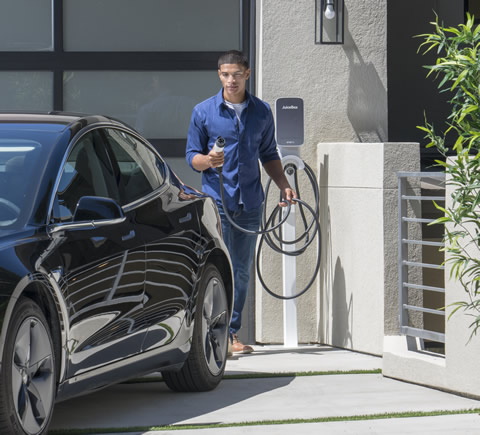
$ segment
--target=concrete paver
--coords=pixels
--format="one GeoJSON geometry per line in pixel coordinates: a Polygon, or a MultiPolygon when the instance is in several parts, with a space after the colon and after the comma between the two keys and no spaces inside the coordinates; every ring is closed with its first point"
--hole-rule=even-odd
{"type": "Polygon", "coordinates": [[[254,354],[244,355],[239,355],[235,354],[228,360],[226,368],[226,374],[236,374],[263,373],[267,372],[272,373],[319,371],[335,371],[368,370],[381,369],[382,365],[382,358],[341,349],[324,346],[313,345],[309,346],[300,346],[296,348],[287,348],[281,345],[253,346],[255,350],[254,354]]]}
{"type": "Polygon", "coordinates": [[[164,383],[120,384],[89,395],[58,404],[53,427],[81,427],[100,428],[140,426],[159,426],[177,424],[203,424],[253,422],[265,420],[294,419],[304,419],[416,411],[430,411],[472,409],[480,406],[477,401],[410,384],[387,379],[378,374],[369,375],[338,375],[257,379],[224,380],[216,390],[204,393],[192,393],[172,394],[164,383]]]}

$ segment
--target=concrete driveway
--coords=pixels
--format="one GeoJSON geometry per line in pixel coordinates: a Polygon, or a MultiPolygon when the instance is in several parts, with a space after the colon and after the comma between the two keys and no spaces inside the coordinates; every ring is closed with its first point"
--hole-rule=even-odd
{"type": "Polygon", "coordinates": [[[236,355],[227,362],[226,378],[215,391],[204,393],[173,393],[153,375],[142,379],[151,381],[115,385],[91,394],[56,404],[50,433],[61,434],[73,429],[92,434],[114,433],[190,435],[197,430],[201,435],[272,434],[338,434],[397,434],[413,433],[478,434],[480,425],[479,409],[480,402],[444,392],[385,378],[380,373],[382,358],[323,346],[306,346],[290,349],[279,346],[255,346],[256,352],[250,355],[236,355]],[[167,430],[166,426],[186,426],[184,430],[167,430]],[[359,415],[373,418],[360,417],[358,421],[350,421],[359,415]],[[271,377],[273,373],[283,375],[271,377]],[[420,414],[415,418],[413,412],[420,414]]]}

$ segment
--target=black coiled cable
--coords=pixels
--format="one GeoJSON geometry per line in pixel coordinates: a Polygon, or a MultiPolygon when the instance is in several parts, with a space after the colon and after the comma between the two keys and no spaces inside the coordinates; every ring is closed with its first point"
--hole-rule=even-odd
{"type": "MultiPolygon", "coordinates": [[[[297,194],[295,201],[298,205],[302,221],[304,225],[304,230],[300,236],[294,240],[290,241],[286,241],[282,239],[281,228],[282,224],[286,221],[290,213],[291,208],[291,204],[287,202],[287,209],[284,217],[280,220],[280,210],[283,208],[277,205],[267,220],[266,215],[266,209],[265,207],[260,230],[256,231],[247,230],[241,227],[234,222],[225,206],[222,171],[219,169],[221,199],[226,217],[235,228],[248,234],[261,235],[257,250],[256,267],[257,275],[264,289],[272,296],[278,299],[285,300],[289,300],[294,299],[304,294],[313,284],[320,268],[321,252],[321,233],[318,215],[319,213],[319,189],[315,179],[314,171],[304,162],[305,167],[304,169],[314,192],[315,206],[311,207],[309,204],[302,200],[298,185],[297,169],[295,165],[285,165],[284,171],[294,171],[295,186],[293,187],[297,194]],[[294,295],[288,296],[279,295],[271,290],[267,285],[264,280],[260,270],[260,254],[262,250],[264,241],[274,251],[281,254],[291,256],[298,256],[304,253],[307,248],[314,240],[316,235],[318,235],[317,250],[317,256],[315,268],[311,278],[305,287],[294,295]],[[281,248],[281,245],[290,245],[298,243],[305,239],[305,241],[300,248],[293,250],[286,250],[281,248]],[[308,210],[312,217],[308,224],[307,221],[304,208],[308,210]],[[278,223],[270,227],[274,222],[278,215],[278,223]]],[[[267,202],[269,189],[271,184],[271,179],[269,179],[266,186],[265,204],[267,202]]]]}

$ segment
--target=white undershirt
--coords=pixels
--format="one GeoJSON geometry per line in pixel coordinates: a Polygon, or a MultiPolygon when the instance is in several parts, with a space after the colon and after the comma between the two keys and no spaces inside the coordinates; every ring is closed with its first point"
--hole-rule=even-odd
{"type": "Polygon", "coordinates": [[[240,121],[241,114],[247,104],[247,101],[245,101],[241,103],[232,103],[228,101],[225,100],[225,104],[230,108],[234,110],[239,121],[240,121]]]}

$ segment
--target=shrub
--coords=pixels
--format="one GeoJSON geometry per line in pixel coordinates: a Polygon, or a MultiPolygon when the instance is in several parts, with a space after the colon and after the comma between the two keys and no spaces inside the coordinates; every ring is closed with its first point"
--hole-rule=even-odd
{"type": "Polygon", "coordinates": [[[435,28],[434,33],[421,35],[425,40],[420,46],[419,50],[424,50],[424,54],[436,48],[437,58],[435,65],[426,66],[429,70],[428,76],[433,75],[440,80],[438,87],[440,92],[448,92],[452,94],[450,101],[451,111],[446,121],[446,130],[439,134],[435,132],[434,127],[425,120],[425,125],[417,127],[426,132],[426,136],[430,141],[427,147],[436,147],[446,160],[436,160],[446,171],[448,183],[452,188],[452,205],[447,208],[438,207],[445,215],[434,223],[447,224],[445,234],[445,249],[449,254],[447,261],[451,263],[451,276],[461,283],[467,294],[467,300],[454,303],[454,308],[450,316],[459,310],[463,310],[474,319],[471,324],[472,335],[476,334],[480,327],[480,159],[480,26],[474,26],[474,17],[467,14],[467,22],[456,27],[444,27],[439,24],[438,17],[431,23],[435,28]],[[454,158],[446,157],[453,153],[454,158]],[[454,144],[451,148],[448,144],[454,144]]]}

